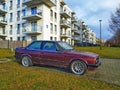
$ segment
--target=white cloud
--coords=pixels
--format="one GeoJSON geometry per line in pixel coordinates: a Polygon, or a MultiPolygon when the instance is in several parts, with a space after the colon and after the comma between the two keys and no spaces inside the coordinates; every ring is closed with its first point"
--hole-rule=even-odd
{"type": "Polygon", "coordinates": [[[120,0],[65,0],[72,10],[76,12],[76,16],[81,19],[85,21],[90,27],[91,28],[93,27],[95,32],[96,32],[99,37],[99,19],[102,19],[102,28],[104,33],[103,34],[104,39],[109,38],[110,34],[111,33],[107,31],[109,23],[108,22],[108,21],[110,18],[111,13],[114,12],[120,3],[120,0]]]}

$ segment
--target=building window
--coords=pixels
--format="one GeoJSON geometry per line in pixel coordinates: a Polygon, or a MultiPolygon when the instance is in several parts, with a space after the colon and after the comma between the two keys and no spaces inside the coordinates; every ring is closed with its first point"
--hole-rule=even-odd
{"type": "Polygon", "coordinates": [[[10,38],[11,42],[13,39],[11,36],[10,38]]]}
{"type": "Polygon", "coordinates": [[[26,10],[24,10],[26,9],[22,10],[22,16],[26,16],[26,10]]]}
{"type": "Polygon", "coordinates": [[[11,0],[10,3],[10,10],[12,10],[13,5],[13,1],[11,0]]]}
{"type": "Polygon", "coordinates": [[[37,23],[38,22],[35,21],[31,22],[31,31],[37,31],[37,23]]]}
{"type": "Polygon", "coordinates": [[[20,5],[20,0],[17,0],[17,4],[20,5]]]}
{"type": "Polygon", "coordinates": [[[20,21],[20,11],[17,11],[17,21],[20,21]]]}
{"type": "Polygon", "coordinates": [[[22,23],[22,28],[25,28],[25,23],[22,23]]]}
{"type": "Polygon", "coordinates": [[[10,13],[10,22],[14,21],[12,20],[13,18],[13,13],[10,13]]]}
{"type": "Polygon", "coordinates": [[[20,41],[20,37],[17,37],[17,40],[20,41]]]}
{"type": "Polygon", "coordinates": [[[37,7],[33,7],[32,9],[31,7],[31,14],[33,15],[37,13],[37,7]]]}
{"type": "Polygon", "coordinates": [[[50,10],[50,19],[53,20],[53,10],[50,10]]]}
{"type": "Polygon", "coordinates": [[[20,11],[17,11],[17,19],[19,22],[20,18],[20,11]]]}
{"type": "Polygon", "coordinates": [[[2,29],[2,34],[6,34],[5,31],[5,26],[3,26],[2,29]]]}
{"type": "Polygon", "coordinates": [[[25,36],[23,36],[22,39],[22,41],[25,41],[25,36]]]}
{"type": "Polygon", "coordinates": [[[50,23],[50,30],[53,30],[53,23],[50,23]]]}
{"type": "Polygon", "coordinates": [[[6,20],[6,16],[4,15],[2,15],[3,20],[2,18],[3,23],[4,22],[8,22],[6,20]]]}
{"type": "Polygon", "coordinates": [[[25,32],[26,31],[25,26],[27,24],[23,23],[22,24],[22,32],[25,32]]]}
{"type": "Polygon", "coordinates": [[[50,16],[53,17],[53,10],[50,10],[50,16]]]}
{"type": "Polygon", "coordinates": [[[54,26],[55,30],[55,34],[57,34],[57,25],[54,26]]]}
{"type": "Polygon", "coordinates": [[[50,28],[52,34],[53,32],[53,23],[50,23],[50,28]]]}
{"type": "Polygon", "coordinates": [[[20,8],[20,0],[17,0],[17,8],[20,8]]]}
{"type": "Polygon", "coordinates": [[[50,37],[50,40],[53,40],[53,37],[50,37]]]}
{"type": "Polygon", "coordinates": [[[6,4],[4,2],[2,5],[2,9],[5,10],[6,10],[6,4]]]}
{"type": "Polygon", "coordinates": [[[17,24],[17,34],[20,34],[20,24],[17,24]]]}
{"type": "Polygon", "coordinates": [[[57,13],[55,11],[54,17],[56,21],[57,19],[57,13]]]}
{"type": "Polygon", "coordinates": [[[57,37],[53,37],[55,38],[55,41],[57,41],[57,37]]]}
{"type": "Polygon", "coordinates": [[[31,36],[31,40],[33,41],[37,40],[37,37],[35,36],[31,36]]]}
{"type": "Polygon", "coordinates": [[[12,35],[13,25],[10,25],[10,35],[12,35]]]}
{"type": "Polygon", "coordinates": [[[57,25],[54,26],[55,30],[56,32],[57,30],[57,25]]]}

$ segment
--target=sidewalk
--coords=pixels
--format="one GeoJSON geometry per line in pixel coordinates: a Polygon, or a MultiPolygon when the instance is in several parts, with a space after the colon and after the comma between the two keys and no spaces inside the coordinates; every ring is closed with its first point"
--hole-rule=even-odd
{"type": "Polygon", "coordinates": [[[2,58],[4,59],[0,59],[0,63],[5,62],[7,62],[11,60],[7,58],[2,58]]]}
{"type": "Polygon", "coordinates": [[[120,86],[120,59],[109,59],[101,58],[100,60],[102,61],[102,65],[99,67],[94,71],[89,71],[84,75],[87,77],[94,79],[105,81],[109,83],[115,84],[120,86]]]}

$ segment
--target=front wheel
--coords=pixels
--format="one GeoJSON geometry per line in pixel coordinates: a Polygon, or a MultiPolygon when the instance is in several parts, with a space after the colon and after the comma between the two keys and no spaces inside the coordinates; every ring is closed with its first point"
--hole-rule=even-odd
{"type": "Polygon", "coordinates": [[[26,56],[24,56],[21,61],[21,64],[24,66],[28,67],[33,65],[32,61],[31,61],[30,57],[26,56]]]}
{"type": "Polygon", "coordinates": [[[79,75],[83,75],[87,70],[87,66],[84,62],[79,60],[76,60],[72,62],[70,66],[71,71],[75,74],[79,75]]]}

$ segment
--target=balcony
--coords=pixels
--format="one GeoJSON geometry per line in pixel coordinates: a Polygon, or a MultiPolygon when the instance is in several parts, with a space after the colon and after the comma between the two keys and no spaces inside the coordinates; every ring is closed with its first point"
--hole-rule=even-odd
{"type": "Polygon", "coordinates": [[[55,0],[24,0],[23,3],[25,5],[30,6],[40,4],[42,3],[48,5],[46,6],[52,7],[56,5],[55,2],[56,4],[55,0]]]}
{"type": "Polygon", "coordinates": [[[7,21],[3,20],[0,20],[0,26],[4,26],[7,25],[7,21]]]}
{"type": "Polygon", "coordinates": [[[71,12],[69,10],[65,9],[61,9],[60,13],[63,17],[68,18],[72,17],[71,16],[71,12]]]}
{"type": "Polygon", "coordinates": [[[65,1],[64,0],[60,0],[61,5],[64,5],[62,6],[66,5],[65,1]]]}
{"type": "Polygon", "coordinates": [[[42,11],[39,11],[35,14],[31,14],[30,10],[29,12],[25,13],[28,15],[22,17],[22,18],[30,21],[34,20],[38,20],[42,18],[42,11]]]}
{"type": "Polygon", "coordinates": [[[77,19],[74,17],[72,17],[71,20],[73,22],[77,22],[77,19]]]}
{"type": "Polygon", "coordinates": [[[0,38],[5,39],[3,38],[7,37],[7,34],[5,33],[0,32],[0,38]]]}
{"type": "Polygon", "coordinates": [[[5,8],[0,7],[0,15],[5,14],[7,13],[7,9],[5,8]]]}
{"type": "Polygon", "coordinates": [[[66,28],[70,28],[71,27],[71,23],[70,22],[65,20],[61,20],[60,24],[62,28],[63,27],[66,28]]]}
{"type": "Polygon", "coordinates": [[[1,0],[0,2],[5,2],[7,0],[1,0]]]}
{"type": "Polygon", "coordinates": [[[23,27],[23,32],[24,34],[33,35],[37,35],[42,34],[42,26],[36,26],[32,27],[28,26],[24,28],[23,27]]]}
{"type": "Polygon", "coordinates": [[[80,35],[81,32],[79,30],[75,30],[74,33],[80,35]]]}
{"type": "Polygon", "coordinates": [[[74,35],[73,34],[72,39],[74,39],[76,41],[80,41],[81,40],[80,36],[74,35]]]}
{"type": "Polygon", "coordinates": [[[70,35],[66,33],[61,33],[61,38],[70,38],[70,35]]]}

